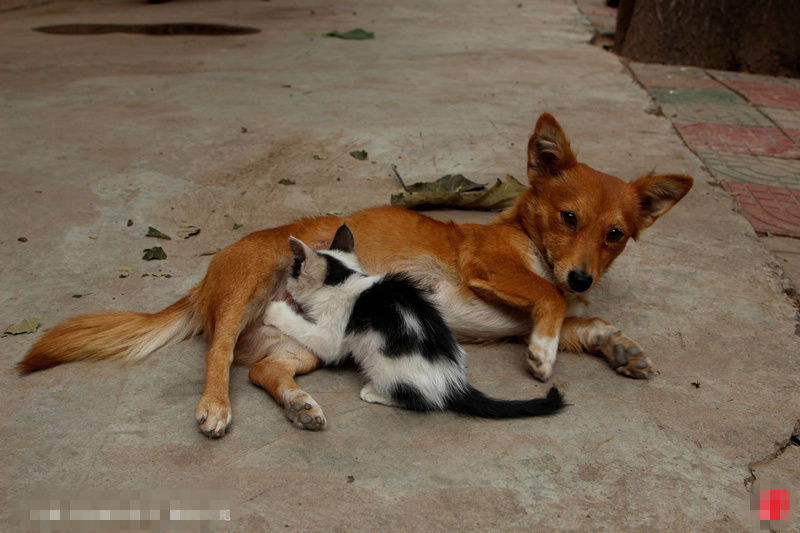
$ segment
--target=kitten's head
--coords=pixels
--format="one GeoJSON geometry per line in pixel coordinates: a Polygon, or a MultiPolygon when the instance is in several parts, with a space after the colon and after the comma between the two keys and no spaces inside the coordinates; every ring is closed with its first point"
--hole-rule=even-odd
{"type": "Polygon", "coordinates": [[[352,233],[346,225],[342,225],[337,231],[329,250],[315,251],[298,239],[290,237],[289,242],[294,258],[291,275],[287,282],[287,290],[298,305],[309,303],[310,298],[320,290],[324,288],[334,288],[341,285],[352,276],[356,275],[360,277],[364,275],[354,252],[354,241],[352,233]]]}

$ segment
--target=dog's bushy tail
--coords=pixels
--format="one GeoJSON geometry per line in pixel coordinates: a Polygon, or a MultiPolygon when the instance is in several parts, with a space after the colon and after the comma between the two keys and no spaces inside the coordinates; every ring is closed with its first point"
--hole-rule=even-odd
{"type": "Polygon", "coordinates": [[[563,408],[564,402],[563,396],[556,387],[552,387],[544,398],[538,398],[527,400],[502,400],[489,397],[468,384],[452,392],[448,397],[446,406],[447,410],[478,417],[496,419],[523,418],[555,414],[563,408]]]}
{"type": "Polygon", "coordinates": [[[150,314],[133,312],[109,311],[74,317],[48,330],[40,340],[34,344],[22,360],[17,365],[17,370],[27,373],[51,367],[62,363],[86,359],[98,360],[109,359],[119,359],[129,362],[138,361],[158,349],[196,335],[201,330],[194,317],[193,306],[189,295],[159,312],[150,314]]]}

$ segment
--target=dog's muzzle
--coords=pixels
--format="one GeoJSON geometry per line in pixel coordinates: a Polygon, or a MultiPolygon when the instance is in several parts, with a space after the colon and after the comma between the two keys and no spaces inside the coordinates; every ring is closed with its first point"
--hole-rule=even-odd
{"type": "Polygon", "coordinates": [[[567,280],[570,290],[577,292],[584,292],[591,288],[593,281],[593,277],[580,270],[571,270],[568,275],[567,280]]]}

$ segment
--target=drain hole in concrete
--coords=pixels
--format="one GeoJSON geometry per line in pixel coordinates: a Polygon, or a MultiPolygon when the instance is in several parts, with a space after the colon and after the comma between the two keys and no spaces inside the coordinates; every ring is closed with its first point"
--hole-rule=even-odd
{"type": "Polygon", "coordinates": [[[114,33],[126,33],[162,36],[183,35],[217,36],[230,35],[240,35],[258,33],[260,29],[249,27],[202,23],[168,23],[164,24],[143,24],[135,25],[113,24],[80,24],[56,25],[34,28],[34,30],[45,33],[63,35],[96,35],[114,33]]]}

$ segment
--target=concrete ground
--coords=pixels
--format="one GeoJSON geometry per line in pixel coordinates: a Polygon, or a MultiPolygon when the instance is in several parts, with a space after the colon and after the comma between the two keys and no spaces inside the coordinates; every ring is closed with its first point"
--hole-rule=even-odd
{"type": "MultiPolygon", "coordinates": [[[[252,231],[308,215],[385,204],[397,186],[390,172],[393,163],[408,181],[460,171],[473,179],[524,173],[526,140],[539,113],[549,110],[560,120],[583,162],[628,180],[649,171],[693,174],[697,183],[687,198],[627,249],[594,292],[594,311],[643,345],[661,372],[649,382],[621,378],[597,358],[562,352],[553,379],[573,404],[561,415],[539,420],[492,422],[446,414],[422,415],[363,403],[358,399],[359,376],[350,368],[321,370],[298,380],[327,413],[329,429],[315,434],[293,428],[271,398],[248,382],[244,367],[231,372],[234,427],[222,440],[209,440],[198,431],[193,415],[203,385],[205,345],[197,339],[162,350],[138,365],[72,364],[21,378],[12,368],[41,333],[0,338],[2,404],[0,530],[85,529],[106,522],[40,520],[29,509],[70,509],[69,499],[100,502],[107,508],[152,500],[174,510],[217,505],[229,509],[230,522],[190,522],[188,527],[241,531],[304,530],[444,530],[751,531],[760,527],[750,516],[751,483],[792,487],[793,518],[771,526],[799,532],[800,449],[790,442],[800,403],[800,351],[795,310],[782,292],[772,256],[665,117],[653,115],[651,99],[616,57],[588,44],[593,33],[571,0],[350,2],[332,3],[303,0],[144,3],[101,1],[58,3],[0,15],[0,235],[2,323],[38,316],[44,329],[76,313],[108,308],[157,311],[180,297],[201,278],[213,252],[252,231]],[[31,31],[34,26],[82,23],[159,23],[188,21],[248,25],[262,32],[243,36],[50,35],[31,31]],[[374,41],[345,41],[317,35],[359,27],[376,32],[374,41]],[[142,262],[142,250],[161,244],[168,259],[142,262]],[[185,241],[175,235],[182,220],[203,229],[185,241]],[[150,225],[172,235],[170,242],[143,237],[150,225]],[[362,148],[370,154],[365,162],[347,155],[362,148]]],[[[547,388],[527,373],[522,345],[469,346],[468,373],[476,387],[503,398],[540,396],[547,388]]],[[[490,214],[438,212],[437,217],[484,222],[490,214]]],[[[142,528],[178,528],[163,518],[133,525],[142,528]]]]}

